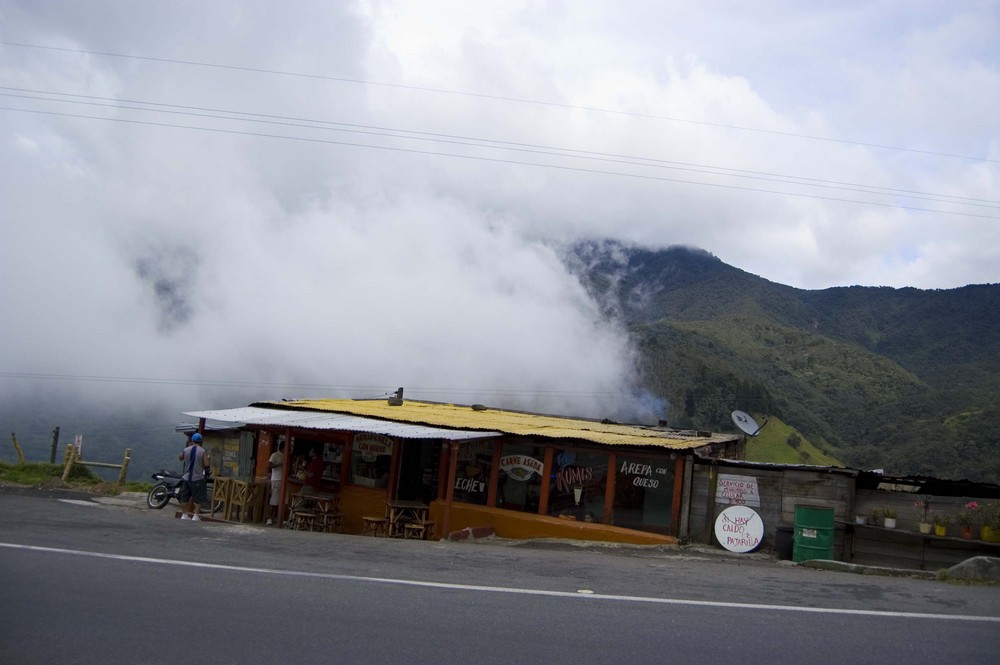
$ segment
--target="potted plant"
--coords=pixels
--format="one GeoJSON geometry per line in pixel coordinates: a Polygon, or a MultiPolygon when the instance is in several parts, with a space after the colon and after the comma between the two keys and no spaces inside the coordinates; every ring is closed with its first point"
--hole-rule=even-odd
{"type": "Polygon", "coordinates": [[[890,506],[886,506],[880,511],[883,516],[883,524],[885,528],[896,528],[897,513],[896,509],[890,506]]]}
{"type": "Polygon", "coordinates": [[[958,519],[960,526],[959,534],[961,538],[968,539],[972,539],[973,526],[976,522],[979,515],[980,505],[975,501],[969,501],[958,514],[958,519]]]}
{"type": "Polygon", "coordinates": [[[951,522],[951,518],[947,515],[943,514],[935,514],[933,518],[934,528],[934,532],[936,536],[942,537],[947,534],[947,529],[951,522]]]}
{"type": "Polygon", "coordinates": [[[928,519],[928,511],[929,505],[926,499],[919,499],[914,502],[914,507],[917,513],[918,527],[921,534],[930,534],[933,527],[932,523],[928,519]]]}
{"type": "Polygon", "coordinates": [[[869,509],[868,514],[868,524],[871,525],[878,526],[881,518],[881,508],[874,507],[869,509]]]}
{"type": "Polygon", "coordinates": [[[1000,542],[1000,501],[993,501],[982,506],[983,518],[983,523],[980,529],[980,539],[987,542],[1000,542]]]}

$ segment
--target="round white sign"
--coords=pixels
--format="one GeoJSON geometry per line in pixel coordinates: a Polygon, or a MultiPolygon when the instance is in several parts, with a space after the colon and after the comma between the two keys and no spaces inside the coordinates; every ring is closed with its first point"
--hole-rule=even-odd
{"type": "Polygon", "coordinates": [[[714,530],[717,541],[727,550],[738,553],[750,552],[758,547],[762,542],[764,530],[764,523],[756,511],[744,505],[735,505],[723,510],[716,520],[714,530]]]}

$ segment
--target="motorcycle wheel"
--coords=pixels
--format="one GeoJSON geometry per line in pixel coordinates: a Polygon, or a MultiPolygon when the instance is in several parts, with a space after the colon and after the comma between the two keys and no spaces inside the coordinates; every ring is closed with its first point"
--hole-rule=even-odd
{"type": "Polygon", "coordinates": [[[209,510],[213,513],[221,513],[225,503],[221,500],[215,500],[213,495],[214,487],[213,485],[209,485],[208,493],[209,499],[209,510]]]}
{"type": "Polygon", "coordinates": [[[147,504],[150,509],[162,509],[169,503],[170,497],[170,490],[166,485],[161,483],[153,487],[147,495],[147,504]]]}

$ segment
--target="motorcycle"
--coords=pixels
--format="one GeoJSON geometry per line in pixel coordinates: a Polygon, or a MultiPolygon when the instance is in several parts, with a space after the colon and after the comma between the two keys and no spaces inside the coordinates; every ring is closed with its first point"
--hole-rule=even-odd
{"type": "MultiPolygon", "coordinates": [[[[151,476],[156,483],[147,496],[147,506],[151,509],[163,509],[172,499],[176,499],[180,503],[178,496],[181,480],[181,473],[162,469],[151,476]]],[[[221,512],[224,502],[214,500],[213,496],[214,480],[210,474],[206,474],[208,501],[209,506],[202,506],[199,512],[221,512]]]]}

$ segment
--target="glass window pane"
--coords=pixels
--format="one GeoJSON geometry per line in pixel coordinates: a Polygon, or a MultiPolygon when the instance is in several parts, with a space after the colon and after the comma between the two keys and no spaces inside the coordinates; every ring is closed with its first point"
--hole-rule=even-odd
{"type": "Polygon", "coordinates": [[[520,443],[508,443],[503,445],[501,454],[497,501],[497,507],[534,513],[538,512],[542,474],[544,463],[544,448],[520,443]]]}
{"type": "Polygon", "coordinates": [[[393,447],[393,440],[380,434],[359,433],[354,435],[351,463],[351,483],[362,486],[376,488],[386,488],[388,479],[393,447]]]}
{"type": "Polygon", "coordinates": [[[606,453],[581,450],[557,449],[554,454],[552,474],[549,480],[549,496],[548,511],[549,515],[575,519],[579,521],[598,522],[603,519],[608,468],[608,457],[606,453]]]}
{"type": "Polygon", "coordinates": [[[613,525],[640,530],[664,533],[670,532],[674,475],[674,462],[661,458],[651,458],[618,456],[616,466],[615,494],[613,508],[613,525]]]}
{"type": "Polygon", "coordinates": [[[483,505],[487,503],[488,493],[493,461],[493,452],[496,445],[494,441],[476,441],[459,444],[454,491],[454,501],[483,505]]]}

